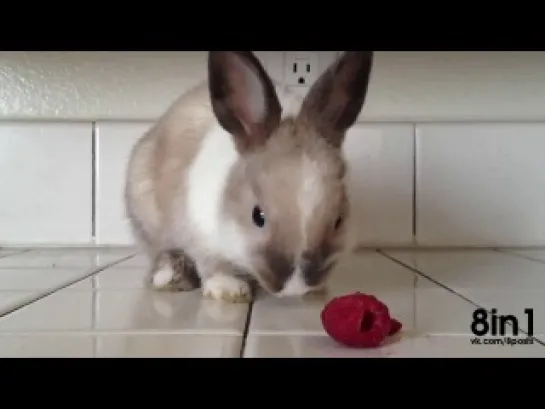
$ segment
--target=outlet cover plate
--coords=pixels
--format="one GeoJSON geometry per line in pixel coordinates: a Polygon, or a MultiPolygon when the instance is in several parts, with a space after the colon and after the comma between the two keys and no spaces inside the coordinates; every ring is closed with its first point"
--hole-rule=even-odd
{"type": "Polygon", "coordinates": [[[286,51],[284,54],[284,85],[290,87],[297,88],[299,92],[305,92],[334,61],[338,55],[338,51],[286,51]]]}
{"type": "Polygon", "coordinates": [[[305,51],[301,52],[296,52],[289,51],[285,53],[284,68],[284,80],[286,85],[291,86],[309,86],[314,83],[318,76],[319,66],[319,58],[317,54],[318,53],[305,51]]]}

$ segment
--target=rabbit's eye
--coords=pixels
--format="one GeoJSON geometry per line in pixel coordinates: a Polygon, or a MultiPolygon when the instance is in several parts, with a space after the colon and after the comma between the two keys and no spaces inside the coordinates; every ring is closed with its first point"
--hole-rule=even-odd
{"type": "Polygon", "coordinates": [[[252,216],[253,221],[255,225],[261,228],[265,225],[265,217],[263,212],[259,206],[255,206],[253,209],[252,216]]]}
{"type": "Polygon", "coordinates": [[[334,226],[335,230],[339,229],[341,227],[343,220],[342,216],[341,218],[340,216],[336,221],[334,226]]]}

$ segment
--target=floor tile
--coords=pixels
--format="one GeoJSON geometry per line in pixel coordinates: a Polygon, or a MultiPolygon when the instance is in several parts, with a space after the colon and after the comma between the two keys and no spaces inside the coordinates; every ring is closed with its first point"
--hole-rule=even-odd
{"type": "Polygon", "coordinates": [[[239,358],[242,342],[242,337],[238,335],[210,335],[176,334],[163,335],[153,334],[74,334],[58,333],[32,334],[0,334],[0,358],[89,358],[93,357],[102,358],[239,358]]]}
{"type": "Polygon", "coordinates": [[[181,293],[163,292],[144,290],[98,290],[96,294],[96,329],[103,331],[126,332],[144,331],[234,334],[242,334],[246,323],[249,306],[245,304],[237,304],[205,299],[199,291],[181,293]]]}
{"type": "Polygon", "coordinates": [[[148,273],[146,268],[140,267],[126,268],[117,266],[107,269],[97,274],[94,278],[95,282],[97,306],[97,328],[101,330],[116,331],[149,331],[153,330],[168,331],[175,331],[232,333],[241,334],[245,326],[249,308],[248,304],[234,304],[205,299],[199,289],[189,292],[161,292],[150,290],[144,283],[148,273]]]}
{"type": "Polygon", "coordinates": [[[35,249],[28,252],[13,255],[4,258],[0,258],[0,268],[76,268],[80,267],[87,268],[91,268],[114,262],[134,254],[128,250],[88,249],[52,249],[35,249]]]}
{"type": "Polygon", "coordinates": [[[280,334],[299,335],[322,335],[324,331],[320,318],[320,313],[328,299],[336,295],[351,293],[357,291],[373,294],[389,307],[391,315],[403,323],[403,333],[413,333],[419,336],[430,335],[471,335],[470,327],[473,313],[477,307],[470,302],[399,265],[379,254],[369,254],[353,256],[342,266],[333,280],[330,293],[322,298],[291,298],[279,299],[265,295],[260,295],[253,308],[249,331],[251,335],[276,335],[280,334]]]}
{"type": "Polygon", "coordinates": [[[384,251],[389,255],[418,270],[447,286],[466,289],[488,288],[503,289],[526,289],[545,288],[545,266],[539,263],[491,250],[422,250],[420,251],[384,251]]]}
{"type": "MultiPolygon", "coordinates": [[[[317,300],[295,299],[275,299],[271,297],[266,296],[257,300],[253,307],[251,322],[249,330],[251,334],[271,334],[284,333],[323,334],[324,330],[320,318],[320,314],[325,304],[327,299],[317,300]]],[[[414,290],[408,287],[405,291],[399,291],[379,290],[371,292],[389,307],[391,315],[403,323],[404,327],[411,329],[414,328],[414,290]]]]}
{"type": "Polygon", "coordinates": [[[7,257],[11,255],[12,255],[24,252],[27,250],[25,249],[16,249],[0,248],[0,258],[7,257]]]}
{"type": "Polygon", "coordinates": [[[0,334],[0,358],[89,358],[94,356],[94,340],[92,336],[85,336],[58,334],[10,334],[6,335],[0,334]]]}
{"type": "Polygon", "coordinates": [[[149,259],[144,254],[140,254],[137,250],[126,250],[135,254],[134,256],[117,264],[116,267],[123,268],[132,268],[136,267],[141,268],[148,268],[150,263],[149,259]]]}
{"type": "Polygon", "coordinates": [[[71,282],[88,274],[87,270],[80,268],[65,269],[59,268],[45,269],[28,269],[22,268],[18,269],[2,268],[0,271],[0,291],[29,291],[36,290],[36,291],[52,289],[71,282]]]}
{"type": "Polygon", "coordinates": [[[530,249],[526,250],[520,249],[502,249],[498,251],[505,254],[515,255],[526,258],[531,260],[545,263],[545,249],[530,249]]]}
{"type": "Polygon", "coordinates": [[[36,291],[0,291],[0,315],[3,315],[22,305],[24,305],[32,301],[36,298],[36,291]]]}
{"type": "MultiPolygon", "coordinates": [[[[544,340],[545,326],[541,317],[545,316],[545,263],[495,251],[452,251],[389,252],[385,255],[375,252],[362,253],[347,258],[339,267],[327,294],[323,296],[279,299],[260,293],[254,305],[245,356],[250,357],[488,357],[544,357],[545,346],[539,344],[523,346],[476,345],[470,344],[472,315],[479,304],[487,308],[497,308],[499,314],[512,314],[522,319],[522,307],[534,307],[534,328],[538,338],[544,340]],[[341,346],[325,335],[320,319],[321,308],[331,297],[356,291],[373,294],[387,304],[393,316],[403,322],[403,331],[378,350],[355,350],[341,346]],[[430,280],[388,258],[393,257],[427,274],[430,280]]],[[[239,357],[244,328],[248,317],[248,305],[225,303],[203,298],[201,292],[175,293],[151,291],[144,284],[147,274],[146,259],[140,254],[36,301],[41,295],[90,273],[98,255],[104,260],[116,260],[133,253],[134,249],[33,249],[34,255],[9,267],[0,264],[0,314],[17,306],[22,307],[0,318],[0,356],[121,357],[239,357]]],[[[535,252],[521,254],[536,259],[542,256],[535,252]]],[[[0,261],[23,256],[9,255],[0,261]]]]}
{"type": "Polygon", "coordinates": [[[76,282],[75,283],[65,287],[62,289],[63,291],[70,290],[82,290],[93,291],[95,288],[95,284],[93,280],[94,275],[90,277],[76,282]]]}
{"type": "Polygon", "coordinates": [[[327,295],[323,297],[309,297],[277,298],[262,294],[257,298],[253,307],[251,323],[249,330],[251,334],[297,333],[312,334],[322,334],[323,330],[320,318],[320,313],[326,302],[334,296],[360,291],[374,295],[388,305],[392,315],[401,321],[407,329],[412,329],[414,325],[415,291],[414,293],[415,275],[409,270],[399,266],[375,252],[350,257],[340,265],[333,278],[327,295]]]}
{"type": "Polygon", "coordinates": [[[76,282],[96,270],[95,262],[99,265],[104,261],[105,256],[117,259],[126,254],[115,251],[108,250],[70,249],[36,249],[25,253],[13,255],[0,259],[0,315],[6,314],[14,309],[35,301],[42,296],[55,291],[65,286],[71,289],[92,289],[92,284],[84,281],[76,282]],[[62,267],[71,265],[74,267],[62,267]]]}
{"type": "Polygon", "coordinates": [[[152,357],[159,358],[239,358],[242,344],[242,335],[215,335],[181,334],[158,335],[154,334],[137,335],[133,334],[121,335],[114,335],[97,336],[97,346],[96,357],[117,358],[127,357],[140,358],[152,357]]]}
{"type": "MultiPolygon", "coordinates": [[[[40,269],[28,270],[8,270],[0,269],[0,316],[26,305],[32,303],[48,294],[55,292],[60,288],[79,278],[83,273],[73,270],[64,271],[56,269],[47,270],[47,273],[40,269]],[[62,273],[57,276],[57,272],[62,273]],[[21,272],[21,276],[16,275],[21,272]]],[[[92,289],[92,283],[82,279],[64,288],[79,289],[92,289]]]]}
{"type": "Polygon", "coordinates": [[[146,279],[148,276],[148,269],[141,267],[123,268],[116,266],[116,267],[108,269],[100,273],[95,276],[95,285],[98,290],[140,290],[147,288],[146,279]]]}
{"type": "Polygon", "coordinates": [[[470,302],[432,283],[425,279],[419,278],[415,290],[415,325],[412,330],[419,335],[463,335],[467,336],[471,335],[471,329],[472,315],[477,307],[470,302]]]}
{"type": "MultiPolygon", "coordinates": [[[[93,291],[68,290],[64,289],[50,295],[0,318],[0,333],[4,332],[25,331],[90,331],[93,327],[93,319],[94,315],[93,302],[93,291]]],[[[21,292],[13,292],[11,296],[17,295],[21,292]]]]}
{"type": "Polygon", "coordinates": [[[327,336],[311,335],[250,335],[246,342],[244,357],[249,358],[394,358],[442,357],[447,358],[465,357],[472,358],[484,357],[513,358],[517,357],[538,358],[545,358],[545,347],[535,343],[531,345],[473,345],[470,341],[470,337],[462,336],[414,336],[406,335],[402,339],[393,341],[375,349],[361,349],[349,348],[339,344],[327,336]]]}
{"type": "MultiPolygon", "coordinates": [[[[545,333],[545,322],[542,318],[545,314],[545,264],[494,251],[455,251],[388,252],[391,256],[416,269],[462,296],[483,307],[489,309],[496,308],[499,314],[512,314],[520,320],[522,328],[526,330],[524,308],[534,308],[534,333],[541,339],[545,333]]],[[[432,284],[423,279],[422,286],[426,283],[432,284]]]]}
{"type": "MultiPolygon", "coordinates": [[[[90,279],[61,290],[0,318],[0,332],[13,331],[86,331],[90,330],[116,332],[167,332],[213,334],[242,334],[246,323],[249,306],[245,304],[235,304],[205,299],[199,291],[188,293],[174,293],[145,290],[93,290],[90,279]]],[[[29,292],[0,292],[0,307],[5,303],[11,303],[23,301],[36,294],[29,292]],[[2,301],[2,293],[7,298],[2,301]]]]}

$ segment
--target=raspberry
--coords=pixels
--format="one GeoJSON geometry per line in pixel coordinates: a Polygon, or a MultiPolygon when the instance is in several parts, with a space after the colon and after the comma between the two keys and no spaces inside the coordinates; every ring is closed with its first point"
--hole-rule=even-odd
{"type": "Polygon", "coordinates": [[[401,330],[402,326],[402,324],[397,320],[393,318],[391,318],[391,326],[390,331],[388,335],[391,336],[395,335],[397,333],[401,330]]]}
{"type": "Polygon", "coordinates": [[[326,333],[338,342],[350,347],[361,348],[372,348],[380,346],[386,337],[396,334],[401,329],[402,325],[399,321],[391,318],[388,307],[374,296],[358,292],[353,294],[338,297],[329,301],[321,312],[321,320],[326,333]]]}

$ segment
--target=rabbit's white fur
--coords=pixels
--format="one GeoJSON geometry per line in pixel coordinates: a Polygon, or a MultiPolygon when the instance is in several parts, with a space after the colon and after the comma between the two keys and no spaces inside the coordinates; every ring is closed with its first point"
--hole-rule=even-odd
{"type": "MultiPolygon", "coordinates": [[[[199,229],[200,234],[211,252],[233,260],[241,266],[247,269],[251,269],[250,255],[248,251],[251,247],[247,243],[248,237],[241,233],[236,224],[229,220],[225,220],[225,215],[222,211],[222,204],[229,174],[239,157],[230,135],[215,119],[213,124],[203,138],[200,149],[188,170],[187,210],[184,216],[199,229]]],[[[283,108],[283,118],[297,114],[300,108],[302,99],[296,94],[283,87],[276,86],[276,91],[283,108]]],[[[321,201],[321,197],[314,195],[316,199],[321,201]]],[[[312,194],[305,199],[312,200],[312,194]]],[[[313,185],[318,190],[320,185],[313,185]]],[[[308,179],[312,181],[312,173],[308,179]]]]}

